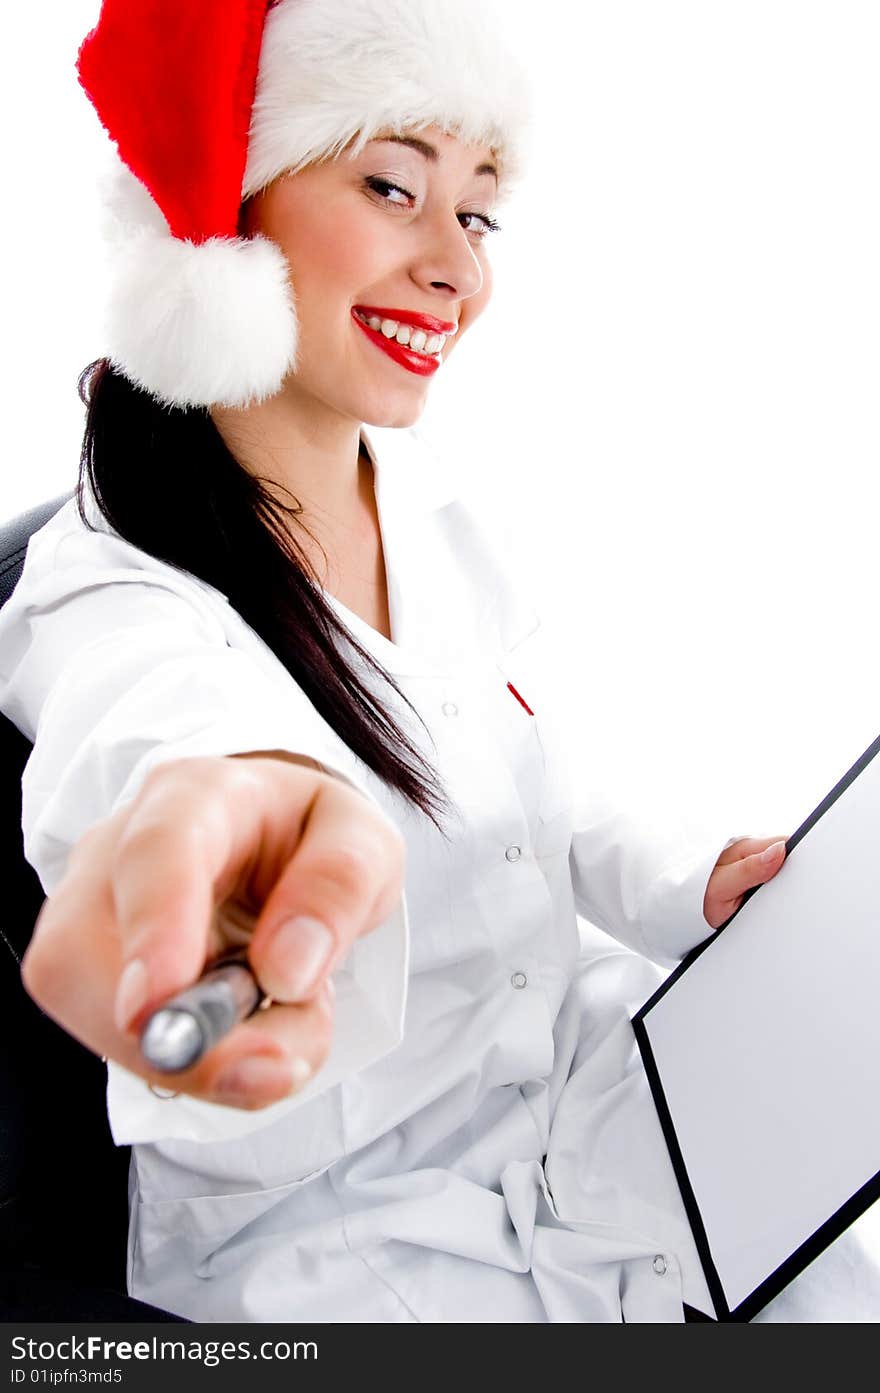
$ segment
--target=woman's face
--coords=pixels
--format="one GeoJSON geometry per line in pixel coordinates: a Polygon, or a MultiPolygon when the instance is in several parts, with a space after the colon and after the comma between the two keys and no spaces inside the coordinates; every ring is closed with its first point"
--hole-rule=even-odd
{"type": "Polygon", "coordinates": [[[487,249],[497,185],[490,148],[468,146],[432,127],[412,136],[372,140],[356,158],[349,154],[280,178],[246,205],[244,232],[264,234],[279,245],[289,261],[299,323],[297,366],[283,389],[310,403],[365,424],[406,427],[420,417],[432,377],[488,303],[492,288],[487,249]]]}

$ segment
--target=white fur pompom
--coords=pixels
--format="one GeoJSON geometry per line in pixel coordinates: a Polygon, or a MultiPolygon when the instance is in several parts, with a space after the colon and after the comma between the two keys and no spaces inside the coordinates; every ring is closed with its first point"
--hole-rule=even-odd
{"type": "Polygon", "coordinates": [[[275,394],[296,361],[297,323],[288,265],[281,250],[266,238],[213,238],[199,245],[176,239],[151,227],[125,239],[115,252],[114,281],[107,311],[108,357],[127,377],[167,405],[242,407],[275,394]]]}

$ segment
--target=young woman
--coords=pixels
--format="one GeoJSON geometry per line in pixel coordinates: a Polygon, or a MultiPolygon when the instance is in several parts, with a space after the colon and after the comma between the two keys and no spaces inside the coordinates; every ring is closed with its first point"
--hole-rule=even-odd
{"type": "MultiPolygon", "coordinates": [[[[108,0],[80,58],[81,79],[122,155],[110,358],[87,372],[88,422],[80,493],[32,540],[22,581],[0,622],[1,707],[36,744],[24,782],[26,849],[49,895],[24,967],[28,990],[69,1030],[110,1061],[109,1111],[116,1140],[133,1145],[130,1292],[195,1320],[682,1321],[684,1303],[708,1310],[701,1271],[628,1021],[661,974],[733,912],[745,890],[777,873],[785,844],[747,839],[699,852],[643,837],[616,812],[568,783],[566,749],[553,715],[539,621],[482,527],[455,497],[448,474],[414,433],[434,377],[490,302],[493,215],[520,162],[522,79],[476,0],[229,0],[221,27],[208,0],[108,0]],[[271,1003],[171,1081],[145,1065],[138,1034],[149,1013],[231,947],[243,945],[271,1003]],[[581,953],[577,913],[637,950],[581,953]]],[[[769,1309],[783,1320],[819,1309],[807,1273],[769,1309]]]]}

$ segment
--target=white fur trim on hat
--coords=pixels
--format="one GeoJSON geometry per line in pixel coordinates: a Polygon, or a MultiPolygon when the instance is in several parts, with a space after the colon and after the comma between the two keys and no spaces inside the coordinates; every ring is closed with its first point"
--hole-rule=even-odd
{"type": "Polygon", "coordinates": [[[486,0],[282,0],[267,14],[242,196],[250,197],[282,173],[339,153],[354,140],[356,151],[383,130],[416,131],[434,123],[469,144],[486,144],[498,154],[502,188],[509,188],[519,175],[527,117],[526,74],[500,39],[503,29],[486,0]]]}

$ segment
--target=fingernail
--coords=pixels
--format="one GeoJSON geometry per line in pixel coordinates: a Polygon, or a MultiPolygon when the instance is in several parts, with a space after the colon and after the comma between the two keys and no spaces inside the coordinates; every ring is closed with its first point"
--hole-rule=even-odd
{"type": "Polygon", "coordinates": [[[286,922],[276,931],[266,952],[266,960],[260,966],[260,977],[266,989],[277,999],[284,1001],[299,1000],[313,990],[335,947],[335,940],[325,925],[313,918],[301,917],[286,922]]]}
{"type": "Polygon", "coordinates": [[[145,964],[140,959],[135,959],[127,964],[121,975],[117,990],[114,1006],[114,1021],[119,1031],[128,1032],[131,1028],[131,1024],[145,1006],[149,993],[149,978],[145,964]]]}
{"type": "Polygon", "coordinates": [[[301,1071],[295,1067],[305,1062],[270,1056],[252,1056],[239,1059],[219,1075],[214,1086],[215,1095],[219,1101],[231,1104],[242,1103],[252,1104],[267,1099],[277,1100],[301,1085],[301,1071]]]}
{"type": "Polygon", "coordinates": [[[785,849],[786,841],[780,841],[775,843],[765,850],[760,856],[761,861],[766,864],[770,864],[779,857],[780,851],[785,849]]]}

